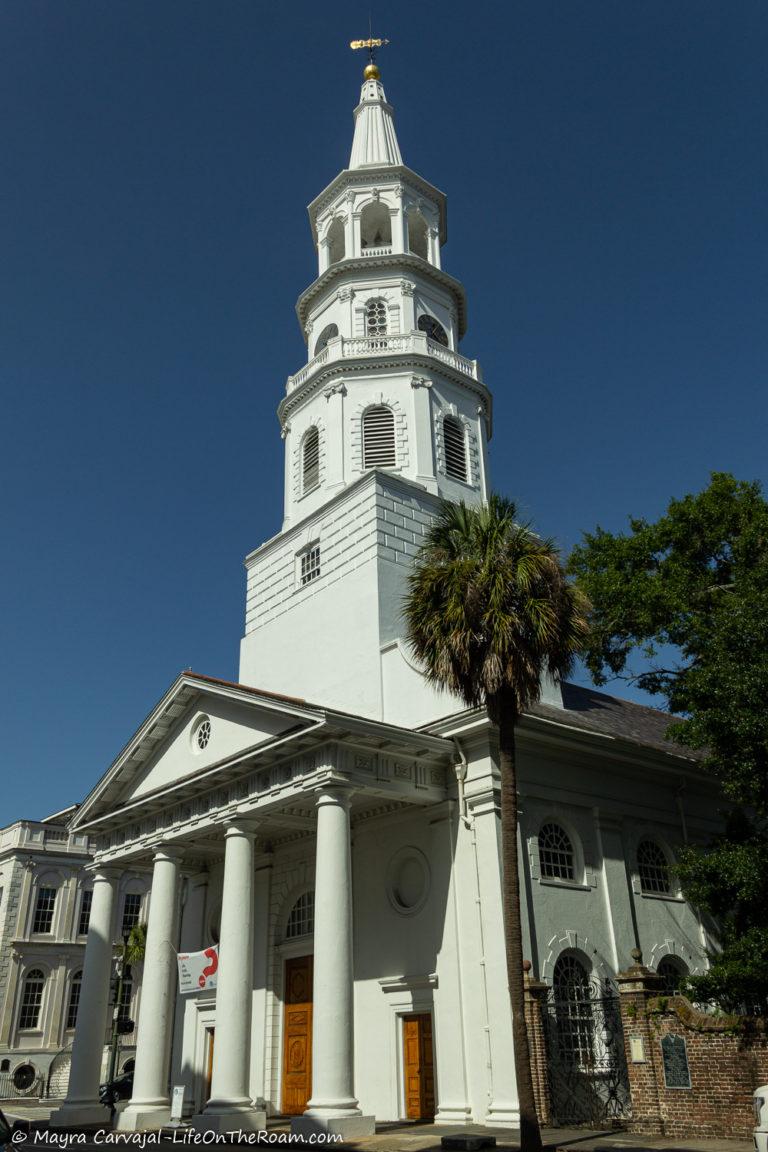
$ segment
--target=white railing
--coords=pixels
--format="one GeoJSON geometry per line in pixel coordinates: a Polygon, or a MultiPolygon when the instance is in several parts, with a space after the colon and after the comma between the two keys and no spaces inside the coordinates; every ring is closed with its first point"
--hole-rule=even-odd
{"type": "Polygon", "coordinates": [[[429,356],[476,380],[482,379],[477,361],[471,360],[452,350],[428,338],[423,332],[370,337],[335,337],[295,375],[288,377],[286,390],[290,393],[303,384],[326,364],[349,358],[362,358],[370,356],[392,356],[413,353],[429,356]]]}
{"type": "Polygon", "coordinates": [[[387,245],[381,245],[373,247],[364,247],[360,250],[363,257],[374,257],[392,254],[392,244],[387,245]]]}

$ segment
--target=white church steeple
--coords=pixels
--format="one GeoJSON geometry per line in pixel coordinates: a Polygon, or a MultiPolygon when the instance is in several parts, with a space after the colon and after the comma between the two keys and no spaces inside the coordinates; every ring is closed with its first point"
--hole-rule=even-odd
{"type": "Polygon", "coordinates": [[[285,450],[284,516],[281,534],[248,557],[248,608],[239,679],[369,715],[378,715],[407,722],[435,707],[431,689],[423,697],[420,675],[402,663],[400,606],[410,564],[440,498],[480,503],[487,495],[487,445],[491,423],[491,400],[478,364],[458,350],[466,329],[466,298],[462,284],[442,269],[441,248],[447,239],[446,196],[404,164],[377,65],[368,64],[357,109],[350,164],[308,205],[319,275],[299,298],[295,309],[307,344],[307,362],[289,377],[278,411],[285,450]],[[344,670],[332,675],[294,663],[303,628],[317,639],[322,629],[306,615],[319,613],[327,632],[326,654],[344,636],[344,670]],[[355,603],[359,615],[353,640],[346,632],[355,603]]]}
{"type": "Polygon", "coordinates": [[[371,166],[402,165],[402,159],[396,135],[392,108],[387,102],[377,66],[372,63],[367,66],[359,104],[355,111],[355,128],[349,168],[356,169],[371,166]]]}

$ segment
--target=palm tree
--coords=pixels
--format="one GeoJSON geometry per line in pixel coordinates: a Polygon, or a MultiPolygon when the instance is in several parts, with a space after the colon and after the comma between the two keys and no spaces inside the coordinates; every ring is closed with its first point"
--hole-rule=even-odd
{"type": "Polygon", "coordinates": [[[461,696],[469,708],[484,705],[498,732],[500,759],[504,921],[507,973],[511,1004],[516,1073],[520,1105],[521,1149],[534,1152],[542,1147],[535,1104],[524,1010],[524,984],[517,843],[517,796],[515,728],[521,714],[540,698],[542,674],[566,676],[587,633],[586,599],[568,582],[553,542],[539,538],[528,525],[517,523],[514,503],[494,494],[480,507],[444,502],[415,563],[404,610],[410,644],[430,683],[461,696]]]}

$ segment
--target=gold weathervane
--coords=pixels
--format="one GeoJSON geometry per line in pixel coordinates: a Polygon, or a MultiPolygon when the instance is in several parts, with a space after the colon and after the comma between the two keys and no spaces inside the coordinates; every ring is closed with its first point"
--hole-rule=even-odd
{"type": "Polygon", "coordinates": [[[378,67],[375,62],[375,55],[376,49],[388,45],[390,40],[383,38],[374,38],[370,36],[366,39],[353,40],[349,43],[352,50],[363,49],[367,49],[369,53],[369,62],[364,71],[364,77],[366,80],[373,79],[378,80],[380,77],[380,72],[378,67]]]}

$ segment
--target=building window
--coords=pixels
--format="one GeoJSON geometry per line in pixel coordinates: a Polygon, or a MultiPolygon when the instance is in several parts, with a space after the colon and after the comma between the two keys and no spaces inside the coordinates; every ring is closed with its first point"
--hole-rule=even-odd
{"type": "Polygon", "coordinates": [[[443,434],[446,474],[450,477],[466,483],[468,478],[467,465],[466,439],[464,426],[460,420],[452,416],[445,416],[443,423],[443,434]]]}
{"type": "Polygon", "coordinates": [[[82,895],[78,925],[78,936],[86,935],[88,931],[93,895],[92,890],[83,890],[82,895]]]}
{"type": "Polygon", "coordinates": [[[671,886],[668,861],[665,854],[658,844],[651,840],[642,840],[638,847],[637,860],[641,889],[642,893],[659,894],[671,894],[671,886]]]}
{"type": "Polygon", "coordinates": [[[382,250],[390,251],[392,242],[391,219],[389,209],[380,200],[366,205],[361,212],[360,223],[361,246],[364,254],[372,249],[374,254],[379,253],[384,254],[382,250]]]}
{"type": "Polygon", "coordinates": [[[321,573],[320,558],[320,544],[314,544],[309,547],[299,554],[299,575],[300,585],[303,586],[308,584],[319,577],[321,573]]]}
{"type": "Polygon", "coordinates": [[[373,406],[364,413],[362,421],[363,456],[363,469],[390,468],[396,465],[395,429],[394,412],[387,406],[373,406]]]}
{"type": "Polygon", "coordinates": [[[407,213],[408,241],[409,251],[425,260],[428,260],[428,225],[422,213],[418,209],[410,208],[407,213]]]}
{"type": "Polygon", "coordinates": [[[558,824],[551,822],[543,825],[538,836],[540,869],[542,878],[546,878],[570,881],[575,881],[574,851],[572,842],[565,830],[558,824]]]}
{"type": "Polygon", "coordinates": [[[51,934],[57,889],[50,887],[41,887],[38,891],[32,930],[34,934],[51,934]]]}
{"type": "Polygon", "coordinates": [[[75,1029],[79,1004],[82,984],[82,972],[76,972],[72,979],[67,1015],[66,1029],[75,1029]]]}
{"type": "Polygon", "coordinates": [[[583,1069],[591,1068],[593,1061],[593,1018],[589,972],[580,959],[571,953],[564,953],[558,959],[553,970],[553,985],[558,1037],[558,1050],[565,1063],[583,1069]]]}
{"type": "Polygon", "coordinates": [[[664,979],[664,995],[671,996],[680,994],[681,985],[689,970],[686,964],[680,959],[669,957],[664,957],[657,966],[657,973],[664,979]]]}
{"type": "Polygon", "coordinates": [[[121,934],[126,936],[139,923],[141,908],[142,896],[138,893],[127,893],[124,898],[122,922],[121,934]]]}
{"type": "Polygon", "coordinates": [[[133,990],[133,980],[132,975],[128,974],[123,976],[118,1007],[118,1018],[130,1018],[130,1012],[133,990]]]}
{"type": "Polygon", "coordinates": [[[316,356],[327,347],[329,341],[339,335],[337,324],[329,324],[321,332],[315,345],[314,354],[316,356]]]}
{"type": "Polygon", "coordinates": [[[285,935],[286,939],[293,939],[311,934],[314,929],[314,919],[315,897],[314,891],[310,890],[301,895],[292,908],[289,916],[285,935]]]}
{"type": "Polygon", "coordinates": [[[302,495],[306,494],[319,486],[319,432],[317,426],[312,426],[303,437],[301,454],[302,470],[302,495]]]}
{"type": "Polygon", "coordinates": [[[448,337],[446,331],[442,326],[435,318],[428,314],[423,314],[418,317],[417,325],[418,329],[426,334],[428,338],[444,346],[448,347],[448,337]]]}
{"type": "Polygon", "coordinates": [[[38,1029],[45,982],[45,975],[41,969],[33,969],[26,976],[23,986],[19,1026],[19,1030],[38,1029]]]}
{"type": "Polygon", "coordinates": [[[386,336],[387,332],[387,309],[386,302],[380,298],[368,300],[366,307],[366,335],[373,338],[386,336]]]}

